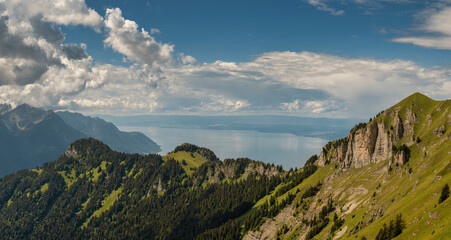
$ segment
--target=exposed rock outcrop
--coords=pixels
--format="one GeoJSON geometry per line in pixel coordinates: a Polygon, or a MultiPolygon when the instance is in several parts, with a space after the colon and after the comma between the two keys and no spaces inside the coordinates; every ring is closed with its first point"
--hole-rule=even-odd
{"type": "Polygon", "coordinates": [[[75,147],[76,146],[70,145],[64,154],[65,155],[68,157],[74,157],[79,154],[75,147]]]}
{"type": "Polygon", "coordinates": [[[395,164],[402,165],[406,163],[407,162],[409,158],[409,154],[405,152],[400,152],[393,155],[393,157],[392,162],[390,163],[395,164]]]}
{"type": "Polygon", "coordinates": [[[446,129],[444,125],[442,125],[440,126],[435,129],[434,130],[434,134],[438,135],[439,137],[443,135],[446,131],[446,129]]]}
{"type": "MultiPolygon", "coordinates": [[[[341,169],[347,169],[352,167],[359,168],[368,165],[368,164],[390,159],[392,163],[404,164],[409,158],[404,154],[399,154],[393,155],[393,148],[394,144],[400,141],[404,138],[408,147],[415,142],[414,135],[414,126],[418,121],[418,117],[411,109],[407,109],[404,116],[404,121],[400,116],[400,109],[396,108],[388,113],[382,115],[393,118],[389,127],[382,118],[378,118],[366,124],[362,123],[357,125],[352,129],[346,138],[333,142],[329,142],[323,149],[316,163],[319,166],[323,166],[329,163],[335,163],[341,169]]],[[[437,133],[440,132],[441,129],[437,129],[437,133]]]]}

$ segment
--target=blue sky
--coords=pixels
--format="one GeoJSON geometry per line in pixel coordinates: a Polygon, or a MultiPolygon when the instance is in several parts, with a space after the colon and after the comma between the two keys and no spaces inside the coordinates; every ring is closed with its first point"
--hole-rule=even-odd
{"type": "Polygon", "coordinates": [[[408,0],[327,0],[243,1],[167,1],[34,0],[0,1],[0,101],[14,104],[27,103],[48,109],[77,111],[89,114],[129,115],[134,114],[189,114],[212,115],[272,114],[322,117],[369,117],[415,92],[421,92],[435,99],[449,99],[451,94],[451,0],[422,1],[408,0]]]}
{"type": "MultiPolygon", "coordinates": [[[[325,11],[320,11],[306,1],[296,0],[277,1],[273,0],[257,1],[183,1],[164,0],[150,1],[107,1],[89,0],[86,4],[103,16],[108,8],[118,7],[122,10],[123,16],[136,22],[144,29],[159,29],[161,34],[155,34],[156,40],[175,45],[175,51],[191,55],[204,62],[213,62],[217,60],[238,62],[249,61],[259,54],[274,51],[307,51],[328,53],[342,56],[402,59],[414,61],[426,67],[451,65],[451,52],[407,44],[393,42],[391,39],[416,34],[415,26],[421,24],[418,15],[432,4],[425,1],[391,1],[378,4],[350,3],[340,5],[340,1],[329,1],[331,7],[344,11],[342,15],[337,16],[325,11]]],[[[103,48],[103,36],[85,28],[70,26],[66,32],[66,42],[86,42],[89,47],[88,52],[97,61],[113,63],[121,63],[122,56],[110,48],[103,48]]]]}

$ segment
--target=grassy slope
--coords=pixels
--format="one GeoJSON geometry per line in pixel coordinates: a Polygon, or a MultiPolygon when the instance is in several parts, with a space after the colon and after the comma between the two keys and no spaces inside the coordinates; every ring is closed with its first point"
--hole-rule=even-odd
{"type": "MultiPolygon", "coordinates": [[[[93,217],[97,217],[101,215],[101,214],[109,209],[119,197],[122,191],[122,187],[119,188],[111,192],[102,202],[102,203],[101,207],[94,212],[84,223],[82,227],[86,227],[91,219],[93,217]]],[[[85,207],[90,199],[88,199],[86,203],[83,204],[84,206],[85,207]]]]}
{"type": "MultiPolygon", "coordinates": [[[[383,224],[395,218],[396,214],[401,212],[408,226],[399,238],[440,239],[451,239],[450,221],[451,207],[451,198],[439,205],[437,204],[440,192],[445,183],[451,183],[450,165],[451,159],[450,149],[451,145],[450,138],[450,128],[447,124],[451,101],[435,101],[417,93],[402,101],[393,107],[387,110],[388,113],[397,109],[401,109],[399,115],[403,121],[408,108],[418,116],[418,122],[415,126],[415,136],[419,137],[422,141],[411,146],[411,158],[406,165],[393,168],[390,173],[387,168],[388,160],[375,164],[371,164],[361,169],[350,169],[344,172],[342,176],[330,182],[331,191],[324,191],[323,195],[329,193],[340,194],[339,206],[349,206],[350,202],[360,203],[357,208],[345,215],[346,221],[343,227],[348,226],[347,231],[342,238],[355,239],[355,236],[348,236],[349,232],[359,221],[368,222],[368,214],[382,207],[384,211],[384,215],[355,235],[365,236],[369,239],[375,237],[383,224]],[[432,132],[441,125],[445,125],[447,130],[444,136],[439,137],[432,132]],[[345,189],[366,188],[366,193],[357,195],[351,191],[345,189]],[[433,121],[429,124],[427,115],[432,115],[433,121]],[[413,173],[408,173],[411,167],[413,173]]],[[[372,121],[383,120],[388,122],[393,118],[384,114],[372,121]]],[[[405,136],[399,144],[407,140],[405,136]]]]}
{"type": "Polygon", "coordinates": [[[203,164],[207,161],[203,158],[197,153],[192,153],[184,151],[180,151],[175,153],[170,153],[165,156],[163,156],[163,160],[165,161],[172,158],[173,159],[181,163],[182,163],[184,159],[186,163],[186,165],[182,164],[183,168],[188,175],[191,175],[194,171],[195,168],[197,168],[203,164]]]}
{"type": "MultiPolygon", "coordinates": [[[[416,93],[389,109],[372,121],[384,121],[388,127],[393,120],[393,111],[400,110],[399,115],[403,121],[409,108],[418,116],[418,121],[414,127],[414,137],[420,137],[421,141],[411,146],[411,157],[408,163],[403,166],[394,166],[389,172],[389,159],[357,169],[352,168],[344,171],[335,169],[333,164],[320,169],[291,191],[301,190],[293,202],[293,206],[298,202],[305,188],[314,185],[319,181],[327,180],[318,195],[309,200],[309,204],[317,204],[319,199],[325,200],[331,196],[336,204],[336,212],[346,220],[341,229],[346,229],[339,239],[360,239],[363,235],[368,239],[374,239],[384,223],[388,223],[400,212],[403,216],[407,227],[397,239],[451,239],[451,198],[438,205],[438,201],[441,190],[445,183],[451,184],[451,129],[449,125],[448,115],[451,114],[451,101],[435,101],[423,95],[416,93]],[[443,125],[447,128],[444,135],[440,137],[433,133],[436,128],[443,125]],[[362,221],[365,227],[353,234],[349,233],[356,226],[362,221]],[[383,215],[370,220],[377,211],[382,209],[383,215]],[[428,122],[428,115],[432,115],[432,122],[428,122]]],[[[306,228],[301,225],[292,229],[285,235],[285,239],[296,239],[306,233],[306,228]]],[[[316,212],[320,206],[316,209],[303,210],[302,203],[296,211],[299,218],[316,212]]],[[[314,239],[326,239],[331,235],[330,231],[332,222],[314,239]]],[[[412,136],[407,136],[395,145],[400,145],[406,142],[412,136]]],[[[254,208],[265,201],[270,196],[265,196],[254,208]]]]}

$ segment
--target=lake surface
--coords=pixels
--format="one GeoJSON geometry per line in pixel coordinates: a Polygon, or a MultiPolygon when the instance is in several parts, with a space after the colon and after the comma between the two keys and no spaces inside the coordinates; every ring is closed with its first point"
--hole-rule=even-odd
{"type": "Polygon", "coordinates": [[[160,146],[162,150],[159,154],[165,155],[168,152],[173,151],[176,146],[186,142],[211,149],[222,160],[226,158],[231,158],[246,157],[268,163],[273,163],[277,165],[281,165],[286,169],[298,167],[302,167],[307,159],[314,154],[319,154],[322,148],[328,141],[326,139],[296,136],[291,134],[279,133],[268,133],[244,130],[221,130],[199,129],[165,128],[136,126],[117,126],[121,131],[138,131],[143,133],[156,142],[160,146]]]}

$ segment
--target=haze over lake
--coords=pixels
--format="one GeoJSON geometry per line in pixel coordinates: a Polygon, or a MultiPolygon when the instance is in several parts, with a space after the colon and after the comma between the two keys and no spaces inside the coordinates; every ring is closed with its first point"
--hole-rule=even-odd
{"type": "Polygon", "coordinates": [[[247,157],[252,159],[283,166],[286,169],[298,167],[302,167],[307,159],[314,154],[319,154],[322,147],[329,141],[325,139],[299,136],[291,134],[283,133],[268,133],[245,130],[223,130],[201,129],[171,128],[164,128],[144,126],[117,126],[121,131],[138,131],[142,132],[160,145],[162,150],[160,154],[164,155],[168,152],[173,151],[175,147],[185,142],[191,143],[211,149],[222,160],[226,158],[230,158],[247,157]]]}

